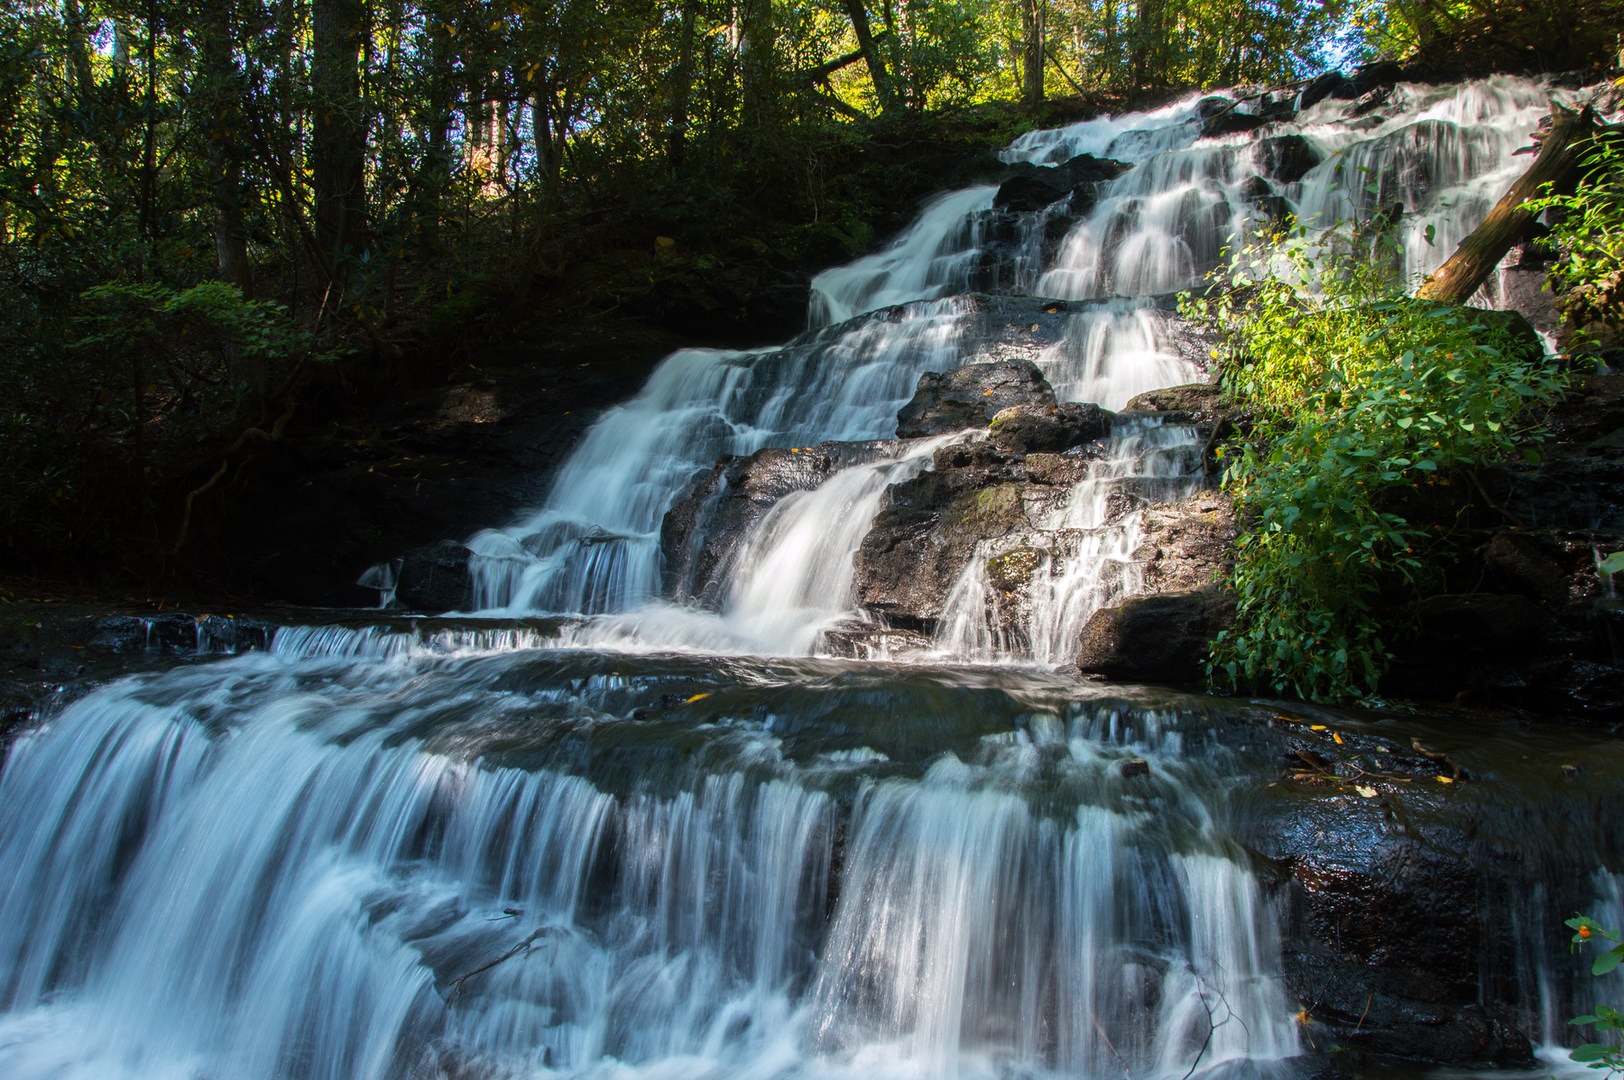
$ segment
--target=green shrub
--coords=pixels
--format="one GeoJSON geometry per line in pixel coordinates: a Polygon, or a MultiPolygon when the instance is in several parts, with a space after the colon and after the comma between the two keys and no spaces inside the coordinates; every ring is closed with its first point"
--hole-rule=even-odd
{"type": "Polygon", "coordinates": [[[1228,448],[1225,483],[1244,525],[1232,581],[1237,597],[1237,623],[1216,640],[1209,661],[1209,677],[1218,691],[1270,691],[1321,702],[1357,699],[1373,694],[1390,658],[1384,640],[1390,621],[1377,607],[1385,588],[1416,589],[1427,574],[1427,535],[1395,510],[1399,496],[1421,486],[1450,483],[1453,471],[1507,455],[1529,431],[1522,420],[1530,403],[1551,401],[1560,391],[1560,378],[1530,336],[1519,338],[1501,316],[1452,305],[1418,301],[1404,295],[1386,260],[1345,248],[1341,253],[1297,242],[1249,252],[1253,267],[1267,260],[1273,268],[1254,283],[1244,269],[1225,289],[1185,303],[1192,313],[1215,320],[1227,332],[1226,389],[1256,412],[1254,437],[1228,448]]]}
{"type": "Polygon", "coordinates": [[[1579,327],[1592,320],[1617,321],[1624,316],[1624,136],[1614,133],[1599,137],[1584,159],[1582,181],[1573,194],[1547,196],[1534,204],[1541,211],[1554,211],[1551,238],[1560,248],[1562,258],[1551,268],[1550,277],[1569,322],[1579,327]]]}

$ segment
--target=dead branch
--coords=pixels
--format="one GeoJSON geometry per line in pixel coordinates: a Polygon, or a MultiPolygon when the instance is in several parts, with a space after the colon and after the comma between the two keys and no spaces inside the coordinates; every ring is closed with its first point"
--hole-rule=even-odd
{"type": "Polygon", "coordinates": [[[544,925],[536,929],[518,943],[501,955],[467,972],[453,980],[449,985],[448,1001],[460,993],[464,985],[469,979],[490,970],[514,957],[527,952],[538,939],[556,932],[554,927],[544,925]]]}
{"type": "Polygon", "coordinates": [[[1467,236],[1444,264],[1424,281],[1416,293],[1418,299],[1456,303],[1465,303],[1487,279],[1511,247],[1525,238],[1536,216],[1526,205],[1549,189],[1571,189],[1578,179],[1582,158],[1597,129],[1596,117],[1588,104],[1577,114],[1556,106],[1551,126],[1533,163],[1497,203],[1477,229],[1467,236]]]}

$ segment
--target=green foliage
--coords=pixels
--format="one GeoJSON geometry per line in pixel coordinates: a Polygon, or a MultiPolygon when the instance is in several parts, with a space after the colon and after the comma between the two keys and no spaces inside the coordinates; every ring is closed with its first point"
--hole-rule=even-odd
{"type": "Polygon", "coordinates": [[[1616,46],[1616,29],[1624,19],[1624,0],[1567,0],[1559,5],[1543,0],[1354,0],[1348,10],[1355,55],[1362,59],[1381,57],[1419,61],[1438,73],[1481,74],[1498,70],[1578,70],[1603,64],[1616,46]]]}
{"type": "MultiPolygon", "coordinates": [[[[1593,1026],[1602,1037],[1611,1036],[1611,1041],[1587,1043],[1573,1049],[1570,1054],[1572,1060],[1609,1073],[1624,1072],[1624,1049],[1619,1044],[1619,1035],[1624,1032],[1624,1013],[1608,1006],[1598,1006],[1594,1013],[1573,1018],[1568,1023],[1577,1026],[1593,1026]]],[[[1593,920],[1583,916],[1576,916],[1565,921],[1565,925],[1574,931],[1571,941],[1575,950],[1600,940],[1613,942],[1612,947],[1597,955],[1592,964],[1592,975],[1597,976],[1608,974],[1624,963],[1624,943],[1617,932],[1606,930],[1593,920]]]]}
{"type": "Polygon", "coordinates": [[[1570,324],[1580,327],[1594,320],[1624,321],[1624,138],[1613,132],[1599,136],[1584,158],[1582,181],[1574,193],[1549,195],[1535,203],[1537,210],[1554,211],[1550,237],[1559,246],[1562,257],[1549,273],[1570,324]]]}
{"type": "Polygon", "coordinates": [[[224,376],[235,358],[288,357],[308,347],[308,336],[292,328],[284,309],[271,302],[247,300],[236,287],[219,281],[206,281],[180,291],[164,285],[111,283],[92,287],[80,294],[88,312],[80,318],[85,332],[74,345],[79,348],[116,350],[145,349],[161,355],[182,342],[191,359],[187,372],[197,377],[224,376]]]}
{"type": "Polygon", "coordinates": [[[1277,265],[1255,282],[1238,272],[1229,288],[1186,303],[1194,314],[1214,319],[1230,334],[1226,389],[1257,412],[1258,425],[1251,440],[1229,448],[1226,481],[1247,531],[1239,540],[1233,583],[1238,601],[1236,625],[1215,641],[1208,672],[1216,688],[1229,691],[1266,690],[1324,702],[1371,696],[1390,656],[1383,641],[1392,624],[1377,608],[1384,591],[1417,588],[1427,574],[1428,536],[1397,511],[1400,499],[1420,487],[1449,484],[1454,471],[1506,455],[1531,433],[1522,420],[1529,404],[1552,400],[1561,382],[1539,350],[1481,311],[1409,299],[1369,253],[1315,251],[1300,243],[1249,254],[1277,265]]]}

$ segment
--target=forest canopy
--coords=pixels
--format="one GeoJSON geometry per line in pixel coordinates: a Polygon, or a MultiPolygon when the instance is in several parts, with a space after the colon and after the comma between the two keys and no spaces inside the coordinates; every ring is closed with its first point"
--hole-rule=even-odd
{"type": "Polygon", "coordinates": [[[1098,109],[1185,87],[1283,83],[1379,57],[1425,62],[1446,75],[1486,68],[1593,67],[1609,60],[1624,0],[1108,0],[615,0],[509,0],[501,5],[402,0],[59,0],[8,5],[0,15],[0,311],[0,439],[8,545],[58,553],[112,547],[134,527],[153,536],[151,554],[184,541],[181,494],[206,488],[215,460],[250,441],[275,439],[309,374],[337,356],[383,372],[405,349],[519,301],[535,283],[571,278],[573,302],[600,283],[579,268],[593,253],[660,240],[684,254],[661,271],[703,270],[715,245],[751,246],[799,271],[860,252],[873,238],[876,188],[911,189],[895,178],[846,176],[874,148],[969,123],[980,146],[1038,121],[1055,98],[1098,109]]]}

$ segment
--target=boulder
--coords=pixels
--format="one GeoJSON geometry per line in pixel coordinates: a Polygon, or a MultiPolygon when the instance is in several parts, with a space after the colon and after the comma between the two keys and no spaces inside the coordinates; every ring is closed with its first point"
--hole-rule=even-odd
{"type": "Polygon", "coordinates": [[[1147,506],[1141,517],[1141,540],[1132,557],[1145,568],[1148,592],[1192,592],[1215,586],[1227,579],[1234,562],[1234,543],[1239,534],[1230,495],[1217,491],[1204,491],[1180,502],[1147,506]]]}
{"type": "Polygon", "coordinates": [[[1503,592],[1518,594],[1548,607],[1559,607],[1567,601],[1569,590],[1569,572],[1563,567],[1564,554],[1546,539],[1523,532],[1503,528],[1493,534],[1483,552],[1483,566],[1503,592]]]}
{"type": "Polygon", "coordinates": [[[1022,462],[986,443],[946,447],[937,454],[934,469],[890,488],[885,505],[859,548],[855,568],[855,586],[860,606],[895,626],[928,630],[941,613],[944,601],[972,559],[981,541],[1031,533],[1069,495],[1069,487],[1029,483],[1022,462]]]}
{"type": "Polygon", "coordinates": [[[994,198],[994,209],[1028,212],[1040,210],[1069,196],[1069,188],[1059,186],[1059,177],[1046,177],[1029,174],[1023,174],[1012,177],[1001,184],[994,198]]]}
{"type": "Polygon", "coordinates": [[[1220,386],[1214,383],[1194,383],[1143,392],[1129,400],[1123,408],[1123,413],[1154,413],[1166,415],[1169,420],[1199,423],[1212,423],[1224,418],[1232,409],[1232,403],[1220,386]]]}
{"type": "Polygon", "coordinates": [[[1253,131],[1271,122],[1267,117],[1237,108],[1232,108],[1202,120],[1202,137],[1216,137],[1253,131]]]}
{"type": "Polygon", "coordinates": [[[1120,161],[1083,154],[1056,165],[1047,166],[1022,163],[1012,166],[1010,177],[1003,182],[994,198],[993,208],[1021,212],[1041,210],[1071,195],[1071,211],[1077,214],[1093,205],[1098,185],[1113,179],[1132,167],[1120,161]]]}
{"type": "Polygon", "coordinates": [[[1323,73],[1312,80],[1306,85],[1301,93],[1297,104],[1299,109],[1306,110],[1331,96],[1347,82],[1346,77],[1339,71],[1334,70],[1323,73]]]}
{"type": "Polygon", "coordinates": [[[898,438],[924,437],[986,426],[1001,410],[1018,405],[1035,405],[1047,409],[1057,405],[1054,393],[1035,364],[1025,359],[1009,359],[990,362],[967,364],[949,373],[927,373],[919,378],[914,397],[898,412],[898,438]]]}
{"type": "Polygon", "coordinates": [[[1060,452],[1104,437],[1109,431],[1111,415],[1095,404],[1067,402],[1051,406],[1028,404],[1015,405],[999,411],[990,421],[991,441],[1000,451],[1023,455],[1035,452],[1060,452]]]}
{"type": "MultiPolygon", "coordinates": [[[[1392,793],[1367,798],[1329,777],[1281,781],[1263,794],[1267,805],[1254,844],[1287,875],[1288,935],[1282,950],[1284,985],[1303,1004],[1319,1041],[1337,1044],[1353,1057],[1484,1066],[1531,1066],[1533,1055],[1513,1007],[1480,994],[1480,966],[1508,960],[1506,944],[1486,940],[1483,909],[1494,875],[1519,868],[1511,864],[1496,868],[1493,854],[1475,849],[1471,827],[1446,801],[1450,789],[1437,785],[1380,785],[1392,793]]],[[[1407,768],[1388,754],[1372,753],[1356,764],[1365,772],[1414,772],[1419,782],[1426,770],[1407,768]]],[[[1337,757],[1358,741],[1345,736],[1337,757]]]]}
{"type": "Polygon", "coordinates": [[[1340,100],[1357,101],[1378,90],[1389,89],[1404,77],[1405,72],[1402,66],[1393,61],[1378,61],[1359,66],[1352,76],[1343,80],[1332,89],[1330,97],[1340,100]]]}
{"type": "Polygon", "coordinates": [[[418,612],[438,612],[467,609],[473,600],[473,585],[468,563],[470,552],[464,544],[449,539],[410,551],[402,559],[396,586],[395,598],[398,606],[418,612]]]}
{"type": "Polygon", "coordinates": [[[1120,681],[1200,688],[1205,682],[1204,662],[1212,639],[1234,621],[1234,599],[1227,590],[1208,588],[1183,592],[1139,595],[1094,613],[1085,624],[1080,637],[1077,665],[1082,672],[1120,681]]]}
{"type": "Polygon", "coordinates": [[[1322,161],[1322,155],[1308,139],[1298,133],[1268,137],[1257,141],[1254,145],[1254,159],[1261,175],[1280,183],[1294,183],[1322,161]]]}

